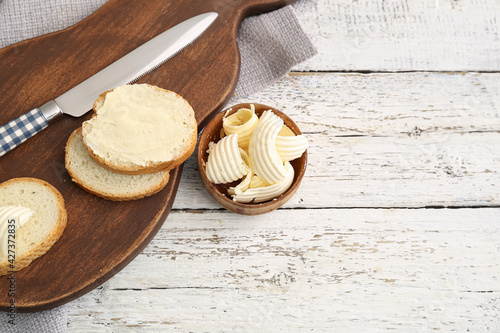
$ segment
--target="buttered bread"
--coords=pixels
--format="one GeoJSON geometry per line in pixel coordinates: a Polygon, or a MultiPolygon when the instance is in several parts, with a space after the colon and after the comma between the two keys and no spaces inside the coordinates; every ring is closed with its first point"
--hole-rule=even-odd
{"type": "Polygon", "coordinates": [[[142,174],[153,173],[164,170],[169,170],[183,163],[194,151],[197,138],[197,124],[193,109],[187,101],[176,93],[146,84],[134,84],[121,86],[100,95],[94,104],[93,108],[95,112],[91,119],[83,123],[82,130],[83,141],[91,157],[98,163],[109,170],[124,174],[142,174]]]}
{"type": "Polygon", "coordinates": [[[17,271],[29,265],[32,261],[45,254],[61,236],[66,226],[67,216],[63,197],[59,191],[47,182],[34,178],[14,178],[0,184],[0,276],[12,271],[17,271]]]}

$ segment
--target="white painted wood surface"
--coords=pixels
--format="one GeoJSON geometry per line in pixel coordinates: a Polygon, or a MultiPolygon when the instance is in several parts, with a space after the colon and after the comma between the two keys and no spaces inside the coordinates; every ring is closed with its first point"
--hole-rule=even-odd
{"type": "Polygon", "coordinates": [[[315,39],[319,49],[319,55],[296,68],[305,71],[327,70],[334,71],[410,71],[418,70],[431,71],[498,71],[500,67],[500,2],[496,0],[388,0],[381,1],[364,0],[314,0],[314,4],[303,7],[303,14],[299,17],[306,31],[315,39]]]}
{"type": "MultiPolygon", "coordinates": [[[[294,73],[262,92],[240,101],[254,101],[278,107],[292,117],[310,141],[308,168],[302,185],[298,192],[285,207],[290,208],[354,207],[404,207],[490,205],[500,205],[499,190],[495,183],[499,179],[500,151],[498,147],[500,124],[500,74],[405,73],[389,74],[368,74],[294,73]]],[[[193,156],[186,164],[182,179],[186,195],[179,194],[174,204],[175,209],[191,209],[218,208],[217,204],[206,192],[198,177],[196,160],[193,156]]]]}
{"type": "Polygon", "coordinates": [[[131,264],[99,288],[68,304],[68,332],[378,332],[382,331],[413,332],[445,331],[500,332],[500,104],[499,41],[500,3],[494,0],[383,1],[319,0],[302,8],[301,18],[306,31],[315,37],[320,53],[265,91],[236,101],[253,101],[276,106],[291,116],[310,140],[309,163],[303,183],[295,196],[280,210],[261,216],[240,216],[221,209],[203,188],[193,156],[187,161],[173,210],[155,239],[131,264]],[[383,71],[410,71],[403,73],[373,73],[383,71]],[[368,71],[372,73],[347,73],[342,71],[368,71]]]}
{"type": "Polygon", "coordinates": [[[500,231],[497,224],[500,210],[496,209],[361,209],[279,210],[262,217],[237,217],[226,211],[207,211],[200,213],[177,211],[170,215],[166,224],[145,251],[121,272],[102,287],[73,303],[70,309],[70,331],[85,328],[85,332],[187,331],[202,332],[230,332],[235,331],[268,332],[340,331],[345,332],[371,332],[392,329],[402,332],[441,330],[500,331],[498,316],[499,289],[500,231]]]}

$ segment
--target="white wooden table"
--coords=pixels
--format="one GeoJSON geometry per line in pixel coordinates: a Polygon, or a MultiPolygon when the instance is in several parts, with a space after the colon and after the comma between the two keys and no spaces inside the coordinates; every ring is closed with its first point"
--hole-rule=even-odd
{"type": "Polygon", "coordinates": [[[194,157],[187,161],[172,212],[151,244],[128,266],[98,289],[68,304],[68,332],[280,332],[374,332],[390,330],[401,332],[453,331],[500,332],[500,2],[496,0],[356,0],[319,0],[300,16],[304,28],[315,40],[320,54],[298,67],[271,88],[237,102],[253,101],[273,105],[292,116],[310,141],[308,170],[298,193],[281,209],[262,216],[240,216],[221,209],[202,187],[194,157]]]}

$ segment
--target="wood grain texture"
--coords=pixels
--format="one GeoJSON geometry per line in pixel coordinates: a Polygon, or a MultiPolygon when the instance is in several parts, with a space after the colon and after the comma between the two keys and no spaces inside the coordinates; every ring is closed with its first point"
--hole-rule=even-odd
{"type": "Polygon", "coordinates": [[[303,8],[304,14],[300,18],[305,30],[312,36],[318,47],[319,54],[295,69],[302,71],[412,71],[416,70],[439,71],[500,71],[500,3],[495,0],[443,0],[405,1],[395,0],[381,1],[359,0],[318,0],[303,8]]]}
{"type": "Polygon", "coordinates": [[[172,213],[150,245],[123,270],[94,291],[68,304],[68,332],[172,332],[176,331],[211,332],[243,331],[254,332],[378,332],[390,330],[400,332],[458,331],[499,332],[499,230],[500,166],[498,148],[499,137],[499,74],[426,73],[360,74],[315,73],[319,71],[480,70],[495,71],[499,70],[498,3],[492,0],[366,1],[320,0],[304,6],[300,18],[305,30],[315,39],[320,54],[293,70],[311,73],[289,75],[272,87],[246,98],[232,100],[234,104],[251,100],[275,106],[290,115],[311,140],[308,169],[298,192],[284,207],[264,216],[241,216],[222,210],[202,187],[194,157],[186,162],[172,213]],[[429,206],[453,206],[453,209],[434,209],[429,206]]]}
{"type": "MultiPolygon", "coordinates": [[[[88,18],[65,30],[22,42],[0,50],[0,62],[7,65],[0,72],[1,107],[0,123],[5,123],[63,93],[158,34],[187,18],[209,11],[216,11],[220,16],[201,38],[156,70],[138,80],[176,92],[188,100],[195,112],[200,128],[208,116],[222,107],[232,94],[239,74],[239,56],[236,40],[237,27],[244,17],[258,11],[267,11],[291,2],[284,0],[220,1],[199,2],[181,1],[167,1],[111,0],[88,18]]],[[[68,223],[65,233],[48,253],[17,274],[17,286],[20,291],[17,295],[16,306],[19,312],[46,309],[67,302],[99,285],[122,268],[143,249],[161,226],[171,207],[180,177],[181,168],[172,170],[168,186],[157,195],[142,200],[123,203],[110,202],[90,195],[73,184],[64,169],[64,145],[71,132],[90,117],[90,113],[80,118],[65,117],[1,158],[0,181],[27,176],[43,179],[55,186],[64,196],[68,213],[68,223]]],[[[7,293],[0,295],[0,308],[6,309],[10,303],[7,293]]],[[[9,282],[2,278],[0,287],[3,291],[9,282]]]]}
{"type": "MultiPolygon", "coordinates": [[[[500,140],[500,74],[405,73],[389,74],[361,74],[293,73],[264,91],[234,102],[255,100],[278,108],[291,117],[310,141],[308,152],[308,168],[297,194],[284,206],[290,208],[357,207],[495,206],[500,204],[498,184],[500,177],[500,151],[496,145],[500,140]]],[[[200,182],[195,159],[191,158],[186,164],[182,180],[184,195],[179,196],[174,203],[174,209],[213,209],[219,207],[206,192],[200,182]]]]}
{"type": "Polygon", "coordinates": [[[392,329],[397,331],[416,332],[436,330],[451,331],[496,331],[500,328],[497,315],[500,294],[497,264],[500,259],[499,209],[443,209],[342,209],[296,210],[280,209],[261,217],[237,216],[227,211],[187,212],[173,212],[153,241],[130,265],[100,288],[70,304],[68,331],[102,332],[167,331],[219,332],[236,331],[274,331],[299,332],[308,331],[377,332],[392,329]]]}
{"type": "Polygon", "coordinates": [[[203,188],[193,156],[185,165],[173,212],[153,241],[131,264],[101,287],[69,304],[68,332],[200,331],[299,332],[307,331],[376,332],[391,330],[408,332],[447,331],[498,331],[499,276],[497,266],[500,250],[499,236],[500,228],[498,157],[496,145],[500,137],[496,104],[499,74],[448,74],[410,73],[362,75],[310,73],[289,75],[275,85],[249,98],[282,107],[311,140],[308,171],[298,192],[284,207],[264,216],[240,216],[221,209],[203,188]],[[450,209],[404,208],[435,205],[491,207],[450,209]],[[409,162],[394,156],[399,152],[413,157],[409,162]],[[349,208],[364,204],[371,209],[349,208]],[[381,164],[391,170],[381,173],[381,164]],[[443,159],[436,159],[444,151],[443,159]]]}

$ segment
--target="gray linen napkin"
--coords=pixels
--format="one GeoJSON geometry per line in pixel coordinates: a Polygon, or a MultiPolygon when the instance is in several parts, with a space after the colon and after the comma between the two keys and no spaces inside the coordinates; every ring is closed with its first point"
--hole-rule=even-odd
{"type": "MultiPolygon", "coordinates": [[[[286,75],[293,66],[314,56],[317,52],[313,44],[300,25],[293,6],[299,11],[305,8],[305,3],[311,3],[311,0],[302,0],[292,5],[270,13],[247,18],[241,24],[238,35],[238,42],[241,54],[241,73],[235,92],[236,97],[243,97],[258,91],[272,84],[286,75]]],[[[0,48],[33,37],[63,29],[78,22],[98,9],[106,0],[0,0],[0,48]]],[[[15,318],[15,325],[9,324],[9,314],[2,312],[0,316],[0,332],[13,333],[53,333],[66,332],[67,322],[67,306],[62,306],[51,310],[28,314],[16,313],[15,318]]]]}

